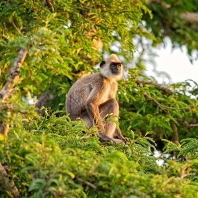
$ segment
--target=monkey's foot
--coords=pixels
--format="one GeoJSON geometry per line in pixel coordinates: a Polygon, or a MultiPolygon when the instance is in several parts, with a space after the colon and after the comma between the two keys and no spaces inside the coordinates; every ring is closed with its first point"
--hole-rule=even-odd
{"type": "Polygon", "coordinates": [[[112,138],[108,137],[105,135],[101,133],[98,133],[98,137],[99,137],[101,142],[106,142],[119,143],[123,143],[126,144],[122,141],[124,140],[112,138]]]}

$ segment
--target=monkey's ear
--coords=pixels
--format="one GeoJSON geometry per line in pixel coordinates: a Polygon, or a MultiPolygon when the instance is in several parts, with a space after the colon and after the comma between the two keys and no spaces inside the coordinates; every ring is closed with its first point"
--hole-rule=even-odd
{"type": "Polygon", "coordinates": [[[103,61],[100,63],[100,67],[102,67],[105,63],[105,61],[103,61]]]}

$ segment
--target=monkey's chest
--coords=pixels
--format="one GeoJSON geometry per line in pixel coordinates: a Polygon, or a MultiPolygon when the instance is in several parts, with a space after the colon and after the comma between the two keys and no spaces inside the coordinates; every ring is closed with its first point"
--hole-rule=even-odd
{"type": "Polygon", "coordinates": [[[115,98],[115,92],[114,87],[108,86],[104,88],[106,89],[105,90],[101,95],[100,104],[101,102],[101,104],[107,101],[112,98],[115,98]]]}

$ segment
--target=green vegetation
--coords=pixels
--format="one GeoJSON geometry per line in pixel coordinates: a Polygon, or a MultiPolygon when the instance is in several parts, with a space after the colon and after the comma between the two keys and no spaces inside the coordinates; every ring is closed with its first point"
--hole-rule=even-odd
{"type": "Polygon", "coordinates": [[[192,80],[170,85],[159,85],[154,78],[145,75],[146,66],[145,53],[149,54],[152,60],[152,48],[160,44],[167,35],[176,47],[186,45],[190,61],[197,57],[197,18],[190,19],[191,13],[197,14],[198,2],[192,0],[187,2],[182,0],[174,1],[166,0],[156,1],[152,0],[148,3],[142,0],[132,1],[103,0],[99,1],[89,0],[48,0],[40,1],[26,0],[22,1],[14,0],[7,1],[3,0],[0,4],[0,130],[0,197],[10,198],[15,197],[106,197],[161,198],[166,197],[185,198],[198,197],[198,144],[197,137],[198,115],[197,104],[198,84],[192,80]],[[65,113],[65,96],[73,83],[85,73],[96,71],[95,65],[101,61],[103,56],[114,52],[124,61],[126,68],[126,74],[125,79],[119,82],[118,100],[120,105],[120,127],[127,140],[127,145],[100,142],[97,136],[97,128],[87,129],[85,125],[81,120],[71,121],[65,113]],[[165,154],[170,154],[168,159],[163,154],[159,157],[165,161],[162,166],[157,165],[154,155],[156,148],[161,150],[165,154]],[[34,105],[30,105],[28,101],[36,96],[40,97],[36,105],[40,109],[39,114],[34,105]],[[133,57],[135,50],[141,50],[134,67],[133,57]]]}
{"type": "MultiPolygon", "coordinates": [[[[75,122],[67,121],[69,117],[63,116],[57,117],[55,113],[49,118],[42,117],[39,121],[33,121],[29,129],[21,129],[16,128],[11,130],[7,141],[1,141],[1,162],[7,166],[11,178],[15,183],[20,192],[23,197],[132,197],[194,197],[198,196],[198,190],[197,176],[198,166],[197,153],[198,142],[193,139],[186,139],[181,146],[169,142],[166,149],[168,153],[171,151],[177,152],[178,160],[168,160],[166,164],[161,167],[157,165],[152,152],[148,150],[148,147],[154,148],[154,143],[151,138],[146,136],[142,137],[136,135],[131,131],[130,145],[126,146],[108,143],[100,143],[96,135],[98,129],[94,129],[87,130],[82,122],[77,121],[75,122]],[[82,133],[83,128],[86,132],[82,133]],[[188,157],[187,161],[184,160],[188,157]]],[[[8,197],[9,194],[4,191],[0,188],[2,193],[8,197]]]]}

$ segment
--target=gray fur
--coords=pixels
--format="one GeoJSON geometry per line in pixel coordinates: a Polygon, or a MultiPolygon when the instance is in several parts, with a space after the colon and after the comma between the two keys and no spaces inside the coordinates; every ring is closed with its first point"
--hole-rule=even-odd
{"type": "Polygon", "coordinates": [[[118,74],[112,74],[110,67],[110,62],[120,62],[116,55],[113,54],[105,60],[105,62],[102,66],[100,72],[93,74],[85,76],[75,82],[69,91],[66,100],[66,113],[70,115],[71,120],[74,120],[79,117],[85,121],[88,127],[90,127],[96,124],[100,130],[99,136],[101,140],[106,141],[121,142],[125,140],[119,128],[113,120],[117,121],[119,114],[119,106],[116,100],[117,89],[118,87],[116,80],[122,79],[123,73],[123,67],[122,65],[118,74]],[[107,116],[108,118],[110,114],[114,116],[108,121],[107,116]],[[114,138],[115,134],[119,139],[114,138]]]}

